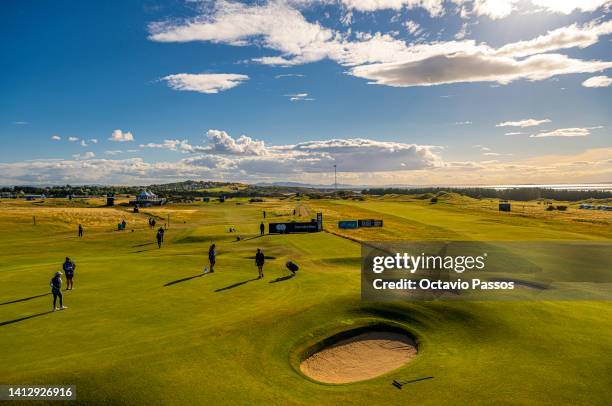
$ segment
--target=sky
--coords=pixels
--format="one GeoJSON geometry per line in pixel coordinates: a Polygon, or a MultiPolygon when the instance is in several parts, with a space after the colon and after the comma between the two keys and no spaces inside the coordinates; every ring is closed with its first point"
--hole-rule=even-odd
{"type": "Polygon", "coordinates": [[[612,182],[612,0],[397,0],[123,1],[53,1],[5,0],[0,3],[0,185],[103,184],[137,185],[188,180],[333,184],[333,166],[337,166],[339,183],[358,185],[456,185],[583,183],[612,182]]]}

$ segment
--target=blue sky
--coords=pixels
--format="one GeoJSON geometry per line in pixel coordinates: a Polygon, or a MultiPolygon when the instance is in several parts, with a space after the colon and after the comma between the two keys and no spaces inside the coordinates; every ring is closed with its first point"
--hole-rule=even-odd
{"type": "Polygon", "coordinates": [[[612,181],[611,97],[612,1],[604,0],[326,0],[248,1],[244,2],[212,1],[79,2],[75,1],[2,1],[0,101],[0,184],[49,183],[140,183],[195,179],[329,183],[332,165],[337,164],[343,184],[468,184],[599,182],[612,181]]]}

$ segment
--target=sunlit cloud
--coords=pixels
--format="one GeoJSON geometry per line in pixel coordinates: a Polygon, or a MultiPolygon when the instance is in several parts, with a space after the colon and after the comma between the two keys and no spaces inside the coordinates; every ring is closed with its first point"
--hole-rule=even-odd
{"type": "Polygon", "coordinates": [[[545,123],[549,123],[552,121],[549,119],[525,119],[517,121],[509,121],[498,123],[495,127],[529,127],[538,126],[545,123]]]}
{"type": "Polygon", "coordinates": [[[236,74],[193,74],[182,73],[165,76],[161,79],[167,82],[169,87],[175,90],[182,91],[190,91],[207,94],[214,94],[236,87],[249,79],[248,75],[236,74]]]}
{"type": "Polygon", "coordinates": [[[588,79],[583,82],[582,81],[582,86],[590,88],[592,88],[609,87],[612,83],[612,78],[611,78],[607,76],[596,76],[588,79]]]}

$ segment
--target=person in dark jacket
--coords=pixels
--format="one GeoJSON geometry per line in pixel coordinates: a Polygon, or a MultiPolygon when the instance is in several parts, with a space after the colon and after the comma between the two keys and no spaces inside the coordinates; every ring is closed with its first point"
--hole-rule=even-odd
{"type": "Polygon", "coordinates": [[[59,310],[65,310],[68,307],[63,306],[63,297],[61,292],[61,288],[62,282],[61,277],[62,273],[58,271],[55,275],[50,281],[50,285],[53,296],[53,312],[59,309],[56,306],[57,299],[59,298],[59,303],[60,305],[59,310]]]}
{"type": "Polygon", "coordinates": [[[260,234],[262,237],[265,233],[265,226],[263,222],[261,222],[260,227],[260,234]]]}
{"type": "Polygon", "coordinates": [[[264,277],[263,271],[263,268],[265,260],[265,257],[262,251],[258,247],[255,257],[255,262],[258,269],[259,276],[259,280],[260,279],[264,277]]]}
{"type": "Polygon", "coordinates": [[[64,273],[66,277],[66,290],[72,290],[73,288],[73,282],[74,274],[76,266],[74,262],[68,257],[66,257],[65,261],[62,266],[64,273]]]}
{"type": "Polygon", "coordinates": [[[213,243],[209,248],[208,255],[210,267],[210,272],[212,273],[214,272],[214,268],[216,261],[216,245],[213,243]]]}
{"type": "Polygon", "coordinates": [[[81,224],[79,224],[78,227],[78,236],[79,238],[83,237],[83,232],[84,230],[81,224]]]}
{"type": "Polygon", "coordinates": [[[158,248],[162,248],[161,247],[163,240],[163,233],[160,228],[157,233],[156,235],[157,245],[158,243],[158,248]]]}

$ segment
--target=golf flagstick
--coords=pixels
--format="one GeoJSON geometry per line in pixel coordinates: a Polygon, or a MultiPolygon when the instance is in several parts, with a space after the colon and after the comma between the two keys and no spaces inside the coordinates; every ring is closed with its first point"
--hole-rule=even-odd
{"type": "Polygon", "coordinates": [[[420,381],[431,379],[433,379],[433,376],[428,376],[430,377],[424,377],[410,380],[406,380],[402,381],[394,380],[392,381],[392,385],[401,390],[403,385],[420,381]]]}

